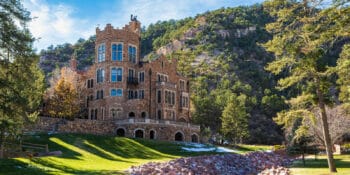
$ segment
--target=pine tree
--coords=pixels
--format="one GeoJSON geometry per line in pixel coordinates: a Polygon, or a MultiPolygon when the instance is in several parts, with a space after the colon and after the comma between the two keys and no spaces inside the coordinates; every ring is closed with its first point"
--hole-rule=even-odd
{"type": "Polygon", "coordinates": [[[25,25],[30,19],[29,12],[25,11],[19,1],[13,0],[0,1],[0,58],[0,144],[1,148],[0,153],[0,158],[3,157],[4,142],[10,137],[14,137],[20,134],[25,124],[35,120],[38,113],[37,111],[42,99],[42,94],[44,90],[44,77],[37,65],[38,63],[38,58],[34,53],[32,49],[32,42],[34,41],[25,25]],[[16,25],[15,21],[18,21],[20,25],[16,25]]]}
{"type": "Polygon", "coordinates": [[[238,96],[234,94],[232,94],[229,98],[227,105],[224,110],[222,116],[221,121],[222,119],[222,131],[225,137],[235,142],[235,144],[242,141],[242,139],[248,137],[249,133],[248,126],[248,117],[249,115],[247,114],[245,104],[246,100],[246,96],[242,95],[238,96]]]}
{"type": "Polygon", "coordinates": [[[265,69],[275,74],[281,74],[283,78],[278,81],[278,88],[282,90],[286,89],[298,84],[300,88],[300,94],[289,101],[290,106],[290,110],[280,112],[277,116],[276,121],[286,127],[290,126],[296,120],[301,119],[302,123],[297,132],[296,137],[301,137],[307,132],[308,127],[302,118],[309,117],[314,117],[310,111],[310,107],[319,107],[323,125],[323,130],[329,168],[331,172],[336,172],[336,168],[333,160],[331,140],[328,127],[327,117],[325,105],[332,102],[329,88],[333,85],[332,77],[335,71],[335,61],[337,58],[333,51],[335,47],[342,47],[342,39],[349,36],[349,31],[345,29],[349,27],[349,7],[338,1],[326,8],[318,9],[323,0],[305,0],[301,1],[287,0],[272,0],[265,2],[264,7],[276,20],[265,27],[273,35],[273,39],[263,45],[267,50],[275,54],[276,60],[267,65],[265,69]]]}

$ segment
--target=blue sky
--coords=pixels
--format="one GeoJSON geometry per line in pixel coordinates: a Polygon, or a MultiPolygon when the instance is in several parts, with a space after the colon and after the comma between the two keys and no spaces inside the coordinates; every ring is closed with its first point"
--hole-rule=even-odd
{"type": "Polygon", "coordinates": [[[147,26],[160,20],[180,19],[213,10],[223,7],[233,7],[243,5],[250,5],[263,2],[263,0],[23,0],[24,7],[31,12],[31,16],[36,18],[27,25],[35,38],[40,38],[34,43],[34,47],[39,51],[46,48],[52,44],[54,45],[66,43],[74,43],[80,38],[87,38],[93,35],[97,26],[104,27],[106,23],[110,23],[115,27],[120,28],[129,22],[130,14],[137,15],[138,19],[142,24],[142,26],[147,26]]]}

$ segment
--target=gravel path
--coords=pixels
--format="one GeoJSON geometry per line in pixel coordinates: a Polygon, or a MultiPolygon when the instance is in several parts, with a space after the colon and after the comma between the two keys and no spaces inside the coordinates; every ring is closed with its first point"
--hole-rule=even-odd
{"type": "Polygon", "coordinates": [[[216,155],[181,158],[173,160],[163,163],[152,162],[138,166],[134,166],[129,169],[128,172],[133,175],[164,174],[171,175],[240,175],[251,175],[255,174],[268,175],[289,175],[290,173],[287,167],[292,161],[288,158],[275,153],[259,152],[253,152],[245,155],[233,154],[216,155]]]}

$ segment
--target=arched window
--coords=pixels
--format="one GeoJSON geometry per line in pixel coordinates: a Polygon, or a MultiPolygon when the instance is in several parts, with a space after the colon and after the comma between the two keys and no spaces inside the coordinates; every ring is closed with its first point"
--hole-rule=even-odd
{"type": "Polygon", "coordinates": [[[121,128],[118,128],[116,132],[117,132],[117,136],[121,137],[125,137],[125,129],[121,128]]]}
{"type": "Polygon", "coordinates": [[[183,134],[181,132],[177,132],[175,135],[175,141],[183,141],[184,139],[183,138],[183,134]]]}
{"type": "Polygon", "coordinates": [[[152,130],[150,132],[150,139],[155,139],[155,132],[156,131],[152,130]]]}
{"type": "Polygon", "coordinates": [[[100,68],[102,69],[97,69],[96,75],[97,83],[100,83],[104,81],[104,76],[105,72],[104,69],[100,68]]]}
{"type": "Polygon", "coordinates": [[[144,131],[140,129],[139,129],[135,131],[135,138],[144,138],[144,131]]]}
{"type": "Polygon", "coordinates": [[[146,112],[142,112],[141,115],[142,118],[146,118],[146,112]]]}
{"type": "Polygon", "coordinates": [[[135,113],[134,112],[130,112],[129,114],[129,118],[134,118],[135,117],[135,113]]]}
{"type": "Polygon", "coordinates": [[[113,44],[112,47],[112,60],[115,61],[122,61],[122,54],[123,46],[120,42],[119,44],[113,44]]]}
{"type": "Polygon", "coordinates": [[[98,62],[102,62],[105,61],[105,44],[103,43],[104,44],[100,44],[98,48],[98,62]]]}
{"type": "Polygon", "coordinates": [[[191,139],[191,141],[197,143],[198,141],[198,136],[196,134],[192,134],[191,139]]]}

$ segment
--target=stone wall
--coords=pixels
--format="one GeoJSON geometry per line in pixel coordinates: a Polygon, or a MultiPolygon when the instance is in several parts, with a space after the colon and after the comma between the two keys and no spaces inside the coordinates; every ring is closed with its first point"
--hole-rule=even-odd
{"type": "Polygon", "coordinates": [[[134,138],[137,130],[141,130],[143,133],[143,138],[151,139],[150,132],[153,131],[154,133],[154,139],[161,140],[175,141],[175,134],[181,133],[183,137],[182,141],[198,141],[199,139],[200,128],[196,125],[192,125],[188,123],[183,123],[170,121],[160,120],[150,120],[152,119],[139,120],[131,119],[115,121],[109,120],[96,120],[76,119],[72,121],[67,120],[63,122],[60,118],[41,117],[35,126],[34,126],[28,130],[43,131],[52,131],[56,126],[56,132],[63,133],[80,133],[102,135],[110,135],[114,136],[117,135],[117,129],[124,130],[124,132],[126,137],[134,138]],[[193,135],[195,135],[196,140],[192,140],[193,135]]]}

